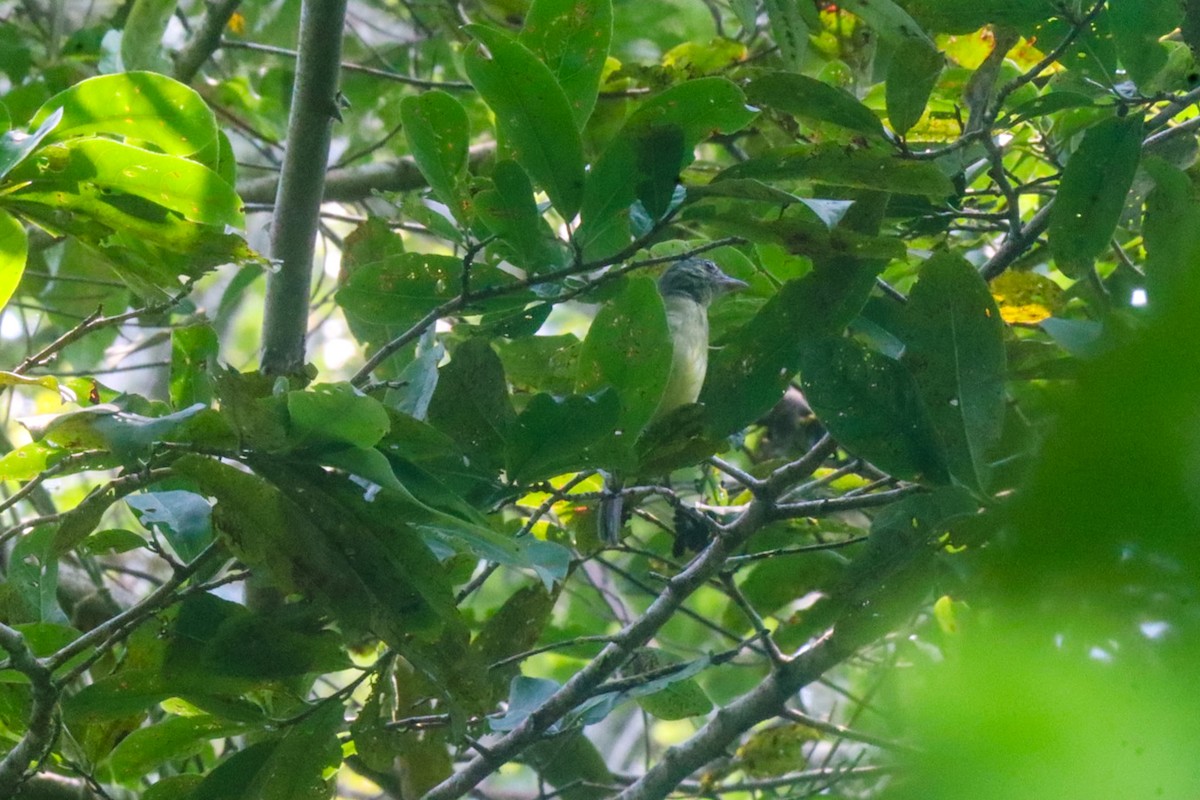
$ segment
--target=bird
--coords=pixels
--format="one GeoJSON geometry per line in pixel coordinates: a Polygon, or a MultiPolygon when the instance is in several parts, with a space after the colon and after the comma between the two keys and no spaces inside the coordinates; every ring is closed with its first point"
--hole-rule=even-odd
{"type": "MultiPolygon", "coordinates": [[[[706,259],[687,257],[675,262],[663,273],[658,282],[658,289],[663,301],[673,350],[669,372],[661,398],[650,420],[654,422],[679,407],[696,402],[707,372],[709,340],[708,307],[715,298],[730,291],[746,288],[748,284],[723,272],[715,262],[706,259]]],[[[605,474],[605,487],[599,508],[598,521],[600,540],[609,545],[618,543],[623,521],[623,502],[620,476],[605,474]]]]}

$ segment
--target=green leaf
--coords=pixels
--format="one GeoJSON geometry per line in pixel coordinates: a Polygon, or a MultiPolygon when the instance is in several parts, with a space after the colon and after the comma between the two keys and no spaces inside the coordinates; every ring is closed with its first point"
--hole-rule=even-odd
{"type": "Polygon", "coordinates": [[[132,531],[118,528],[98,531],[88,536],[80,546],[81,553],[92,556],[126,552],[147,546],[147,542],[144,537],[132,531]]]}
{"type": "Polygon", "coordinates": [[[66,455],[67,451],[42,441],[34,441],[12,450],[0,458],[0,480],[11,481],[27,481],[39,475],[66,455]]]}
{"type": "Polygon", "coordinates": [[[513,149],[516,159],[542,187],[561,216],[569,222],[578,213],[583,192],[584,166],[582,143],[570,103],[553,74],[525,45],[496,30],[479,25],[469,25],[464,29],[478,41],[469,46],[463,56],[466,72],[476,89],[495,114],[498,133],[513,149]]]}
{"type": "Polygon", "coordinates": [[[503,463],[506,442],[515,414],[511,402],[501,362],[486,340],[474,339],[463,343],[454,352],[450,363],[443,367],[429,409],[429,421],[451,437],[471,456],[496,465],[503,463]]]}
{"type": "Polygon", "coordinates": [[[485,189],[474,196],[473,203],[480,220],[514,251],[516,266],[534,272],[559,265],[562,256],[554,246],[554,235],[541,216],[534,198],[533,187],[523,169],[511,160],[502,160],[494,166],[491,178],[494,188],[485,189]]]}
{"type": "Polygon", "coordinates": [[[246,725],[206,715],[187,717],[172,717],[158,723],[133,731],[118,744],[109,757],[109,765],[117,782],[132,782],[144,777],[165,763],[212,752],[210,741],[240,734],[248,730],[246,725]]]}
{"type": "Polygon", "coordinates": [[[172,328],[171,335],[170,396],[174,407],[184,407],[199,403],[207,405],[213,400],[212,375],[218,354],[219,344],[216,331],[206,322],[172,328]]]}
{"type": "Polygon", "coordinates": [[[29,161],[13,174],[13,180],[28,179],[34,181],[29,189],[14,193],[13,199],[33,200],[50,194],[49,199],[40,201],[52,203],[63,193],[81,195],[84,209],[103,202],[120,203],[125,195],[147,201],[153,205],[125,203],[127,210],[152,222],[161,218],[164,208],[175,212],[184,219],[207,225],[241,228],[244,224],[241,201],[233,188],[209,168],[188,159],[154,152],[104,138],[77,138],[56,147],[53,161],[45,171],[33,169],[29,161]]]}
{"type": "Polygon", "coordinates": [[[0,138],[0,178],[4,177],[38,148],[41,143],[55,128],[61,121],[63,115],[61,109],[57,109],[46,117],[34,133],[28,134],[22,131],[6,131],[0,138]]]}
{"type": "Polygon", "coordinates": [[[740,88],[725,78],[696,79],[674,86],[643,102],[631,116],[589,173],[583,197],[582,223],[575,237],[589,257],[601,257],[617,251],[629,241],[629,208],[637,198],[662,212],[664,198],[669,198],[674,190],[679,170],[691,163],[695,145],[715,132],[732,133],[746,126],[754,116],[740,88]]]}
{"type": "Polygon", "coordinates": [[[1192,300],[1169,289],[1185,279],[1200,253],[1200,205],[1192,198],[1192,183],[1188,174],[1156,158],[1148,158],[1144,165],[1148,173],[1154,178],[1155,186],[1146,199],[1143,233],[1147,255],[1145,268],[1147,289],[1150,301],[1156,305],[1169,304],[1186,307],[1192,300]]]}
{"type": "MultiPolygon", "coordinates": [[[[675,680],[657,691],[637,697],[637,703],[645,712],[658,719],[667,720],[678,720],[705,714],[712,710],[713,704],[699,684],[691,677],[675,680]]],[[[644,647],[636,651],[625,671],[633,674],[653,671],[680,662],[678,658],[660,649],[644,647]]]]}
{"type": "Polygon", "coordinates": [[[844,0],[838,6],[860,17],[884,39],[897,45],[912,41],[925,44],[928,48],[936,50],[934,43],[916,21],[899,5],[891,0],[844,0]]]}
{"type": "Polygon", "coordinates": [[[412,156],[435,196],[445,204],[460,223],[467,222],[470,202],[467,198],[464,183],[466,176],[470,128],[466,112],[456,99],[443,91],[428,91],[419,95],[405,97],[400,103],[400,116],[412,156]]]}
{"type": "Polygon", "coordinates": [[[1113,0],[1108,4],[1112,30],[1118,55],[1133,81],[1140,86],[1146,84],[1167,64],[1168,54],[1160,39],[1180,26],[1183,20],[1184,4],[1177,0],[1113,0]]]}
{"type": "Polygon", "coordinates": [[[237,753],[210,774],[189,800],[328,800],[333,797],[335,784],[332,776],[325,777],[326,772],[335,770],[341,765],[342,751],[337,735],[343,725],[343,706],[337,702],[325,702],[311,708],[311,713],[299,722],[284,729],[283,736],[276,741],[260,743],[237,753]],[[242,758],[236,774],[218,775],[223,767],[229,768],[232,761],[252,753],[254,758],[242,758]]]}
{"type": "Polygon", "coordinates": [[[779,49],[780,55],[784,63],[789,69],[797,72],[801,69],[807,52],[810,29],[799,9],[801,3],[794,0],[764,0],[764,5],[773,38],[779,49]]]}
{"type": "Polygon", "coordinates": [[[175,413],[157,417],[150,417],[122,411],[116,405],[104,404],[45,418],[28,418],[21,421],[36,439],[43,439],[62,448],[76,450],[106,448],[123,459],[130,459],[149,450],[155,444],[166,440],[188,420],[207,409],[203,405],[197,404],[175,413]]]}
{"type": "Polygon", "coordinates": [[[450,256],[403,252],[390,254],[386,259],[357,266],[337,293],[336,300],[346,311],[367,322],[405,327],[415,323],[431,310],[457,294],[463,266],[462,259],[450,256]]]}
{"type": "Polygon", "coordinates": [[[194,800],[195,795],[193,794],[204,781],[206,776],[194,773],[175,775],[160,778],[141,793],[141,800],[194,800]]]}
{"type": "Polygon", "coordinates": [[[958,34],[972,33],[990,24],[1029,29],[1035,24],[1061,12],[1056,0],[973,0],[966,2],[959,0],[907,0],[904,5],[908,12],[930,30],[958,34]]]}
{"type": "Polygon", "coordinates": [[[906,346],[900,362],[909,369],[944,447],[950,472],[964,484],[977,488],[985,485],[988,473],[988,453],[999,439],[1005,412],[1004,389],[1005,368],[1004,325],[993,297],[979,273],[961,256],[943,252],[926,262],[904,308],[904,330],[901,334],[906,346]]]}
{"type": "Polygon", "coordinates": [[[60,142],[73,137],[96,135],[119,135],[135,141],[149,144],[169,155],[190,156],[212,150],[217,140],[217,127],[214,115],[202,97],[189,87],[162,75],[150,72],[126,72],[83,80],[49,99],[34,116],[30,126],[40,125],[58,109],[62,109],[62,119],[49,138],[48,142],[60,142]]]}
{"type": "Polygon", "coordinates": [[[515,387],[557,395],[572,394],[575,385],[581,342],[573,333],[549,336],[530,336],[505,340],[496,340],[493,345],[503,364],[505,374],[515,387]]]}
{"type": "Polygon", "coordinates": [[[806,400],[834,438],[849,451],[897,477],[943,483],[948,480],[947,468],[936,434],[912,377],[898,362],[867,349],[853,340],[832,337],[808,345],[802,366],[802,387],[806,400]]]}
{"type": "Polygon", "coordinates": [[[605,465],[603,448],[594,447],[605,441],[619,424],[620,403],[614,391],[603,391],[594,397],[569,395],[560,399],[544,393],[534,395],[516,420],[511,430],[507,458],[507,471],[513,481],[527,483],[590,467],[605,465]]]}
{"type": "Polygon", "coordinates": [[[779,401],[792,377],[799,370],[805,348],[820,337],[837,334],[856,316],[868,297],[880,265],[867,262],[843,260],[816,269],[804,277],[790,281],[745,325],[736,331],[712,353],[706,382],[699,399],[708,410],[710,431],[718,438],[732,434],[759,417],[779,401]]]}
{"type": "Polygon", "coordinates": [[[126,503],[144,527],[155,530],[165,537],[180,558],[185,562],[189,562],[201,553],[212,540],[212,506],[206,498],[193,492],[178,490],[166,490],[133,495],[125,498],[126,503]]]}
{"type": "Polygon", "coordinates": [[[535,0],[529,8],[519,41],[547,65],[567,98],[577,126],[582,130],[596,103],[601,75],[608,53],[613,24],[611,0],[592,0],[587,3],[579,3],[574,0],[535,0]]]}
{"type": "Polygon", "coordinates": [[[737,178],[756,178],[763,179],[796,178],[829,185],[924,196],[941,200],[954,192],[953,184],[937,166],[929,162],[917,162],[900,158],[881,150],[855,149],[832,143],[814,146],[801,145],[775,149],[726,169],[717,175],[714,181],[737,178]]]}
{"type": "Polygon", "coordinates": [[[659,404],[669,375],[673,349],[663,301],[653,280],[640,275],[629,280],[622,293],[599,310],[581,347],[577,388],[583,395],[608,387],[615,389],[622,405],[617,425],[621,435],[631,443],[650,420],[659,404]]]}
{"type": "Polygon", "coordinates": [[[200,456],[185,456],[175,463],[175,471],[197,482],[205,492],[217,496],[213,519],[231,549],[248,565],[265,568],[284,593],[301,592],[322,602],[334,614],[344,634],[359,636],[370,633],[384,640],[444,693],[446,697],[473,709],[478,706],[485,681],[481,666],[466,653],[466,628],[458,613],[446,573],[425,542],[421,531],[409,523],[415,506],[391,498],[386,490],[374,496],[346,477],[325,472],[318,467],[256,458],[250,466],[269,480],[200,456]]]}
{"type": "Polygon", "coordinates": [[[177,0],[134,0],[126,19],[121,38],[121,62],[126,71],[143,70],[163,72],[169,69],[170,63],[166,57],[162,43],[163,35],[177,5],[177,0]]]}
{"type": "Polygon", "coordinates": [[[55,528],[48,526],[41,526],[19,538],[13,549],[6,580],[16,592],[29,613],[29,619],[36,622],[67,622],[57,600],[60,552],[55,549],[57,535],[55,528]]]}
{"type": "Polygon", "coordinates": [[[28,253],[28,240],[24,225],[10,214],[0,208],[0,307],[6,305],[20,283],[26,264],[28,253]]]}
{"type": "Polygon", "coordinates": [[[1049,235],[1051,251],[1059,268],[1065,273],[1077,277],[1092,264],[1096,256],[1107,249],[1120,217],[1141,157],[1143,121],[1139,113],[1122,118],[1112,118],[1102,121],[1086,131],[1082,141],[1068,161],[1050,216],[1049,235]]]}
{"type": "Polygon", "coordinates": [[[926,39],[909,37],[899,44],[892,56],[885,84],[885,96],[887,112],[892,127],[898,135],[903,135],[919,121],[945,64],[944,56],[926,39]]]}
{"type": "Polygon", "coordinates": [[[489,618],[470,645],[489,669],[489,675],[495,699],[501,699],[512,678],[520,672],[519,661],[496,668],[496,662],[525,652],[536,645],[550,619],[558,594],[535,584],[515,591],[489,618]]]}
{"type": "Polygon", "coordinates": [[[379,442],[389,430],[390,422],[384,406],[373,398],[363,394],[348,383],[316,384],[303,391],[287,392],[287,406],[293,434],[302,444],[345,444],[359,448],[370,448],[379,442]]]}
{"type": "Polygon", "coordinates": [[[845,90],[804,75],[785,72],[770,72],[753,79],[746,87],[747,100],[754,105],[765,106],[796,116],[805,121],[828,122],[847,129],[873,136],[884,136],[884,129],[877,115],[845,90]]]}

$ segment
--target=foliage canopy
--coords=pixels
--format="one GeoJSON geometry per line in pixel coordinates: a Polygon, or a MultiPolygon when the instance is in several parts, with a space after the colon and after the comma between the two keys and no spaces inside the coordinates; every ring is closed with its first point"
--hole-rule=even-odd
{"type": "Polygon", "coordinates": [[[1200,6],[1181,0],[586,0],[179,2],[68,3],[0,3],[0,386],[7,395],[0,539],[0,796],[206,800],[383,795],[408,800],[562,795],[566,800],[748,794],[883,798],[1193,796],[1200,788],[1185,745],[1200,734],[1196,692],[1200,377],[1200,201],[1196,198],[1200,6]],[[654,420],[670,363],[670,331],[653,276],[679,257],[702,254],[751,287],[712,305],[709,370],[699,401],[654,420]],[[632,516],[620,546],[603,548],[595,533],[602,471],[621,471],[632,516]]]}

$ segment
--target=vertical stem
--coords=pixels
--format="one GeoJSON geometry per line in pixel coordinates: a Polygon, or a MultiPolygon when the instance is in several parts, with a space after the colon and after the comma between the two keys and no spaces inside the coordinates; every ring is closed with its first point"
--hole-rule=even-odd
{"type": "Polygon", "coordinates": [[[264,324],[262,370],[269,375],[297,374],[304,366],[312,264],[333,120],[339,117],[337,94],[342,35],[347,0],[304,0],[301,13],[298,53],[287,136],[287,144],[272,222],[271,256],[281,268],[268,278],[264,324]]]}

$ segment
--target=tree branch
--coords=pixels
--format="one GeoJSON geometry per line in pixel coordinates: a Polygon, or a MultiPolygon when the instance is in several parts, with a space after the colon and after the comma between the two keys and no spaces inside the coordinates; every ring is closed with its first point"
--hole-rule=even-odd
{"type": "Polygon", "coordinates": [[[0,761],[0,797],[12,797],[26,779],[31,766],[42,759],[51,747],[55,737],[58,691],[51,678],[51,670],[34,655],[22,634],[10,626],[0,623],[0,645],[8,654],[8,666],[26,676],[29,680],[31,701],[28,727],[21,739],[0,761]]]}
{"type": "Polygon", "coordinates": [[[191,83],[201,67],[220,46],[222,33],[242,0],[209,0],[203,20],[198,30],[176,57],[174,76],[180,82],[191,83]]]}
{"type": "Polygon", "coordinates": [[[264,323],[262,370],[270,375],[291,375],[303,370],[312,267],[333,120],[340,118],[337,95],[342,36],[347,0],[304,0],[301,13],[298,55],[285,153],[271,229],[271,256],[281,267],[268,278],[264,323]]]}

